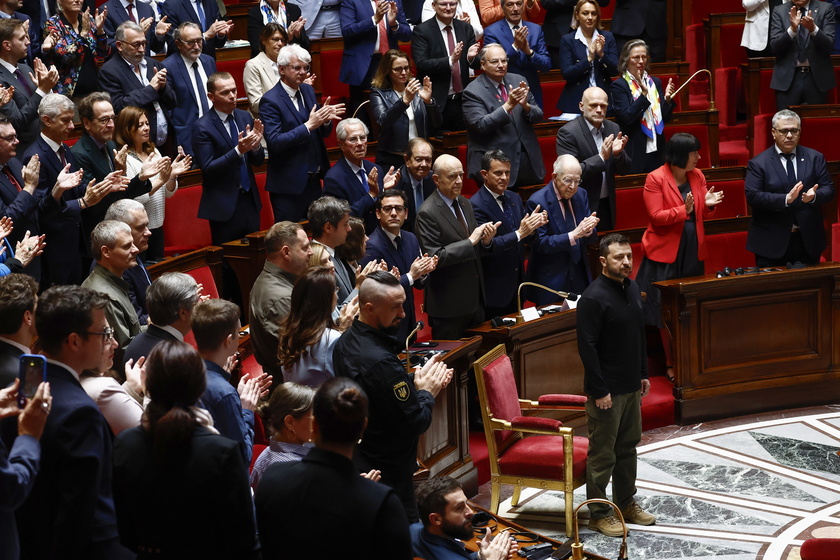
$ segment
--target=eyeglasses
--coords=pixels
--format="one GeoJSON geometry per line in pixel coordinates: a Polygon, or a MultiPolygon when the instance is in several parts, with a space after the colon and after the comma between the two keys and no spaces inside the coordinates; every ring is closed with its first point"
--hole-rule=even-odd
{"type": "Polygon", "coordinates": [[[434,4],[443,8],[453,8],[457,7],[457,2],[437,2],[434,4]]]}
{"type": "Polygon", "coordinates": [[[116,117],[112,115],[110,116],[92,119],[103,125],[106,125],[111,122],[114,122],[116,117]]]}
{"type": "Polygon", "coordinates": [[[124,41],[119,41],[123,44],[129,45],[135,49],[145,48],[148,44],[147,41],[143,40],[142,41],[138,41],[131,43],[124,41]]]}
{"type": "Polygon", "coordinates": [[[7,142],[13,142],[18,139],[18,135],[16,134],[10,134],[12,135],[4,136],[0,136],[0,140],[1,139],[7,142]]]}
{"type": "Polygon", "coordinates": [[[494,66],[501,65],[507,65],[510,59],[506,58],[502,58],[500,59],[492,59],[484,61],[486,62],[490,65],[494,66]]]}
{"type": "Polygon", "coordinates": [[[396,210],[397,214],[402,213],[406,210],[406,207],[401,205],[388,205],[386,206],[382,206],[381,210],[385,213],[389,214],[396,210]]]}
{"type": "Polygon", "coordinates": [[[310,65],[292,65],[290,64],[285,66],[296,72],[308,72],[310,69],[310,65]]]}
{"type": "Polygon", "coordinates": [[[98,335],[103,337],[103,343],[107,343],[114,338],[114,329],[110,327],[105,327],[104,332],[93,332],[87,331],[82,334],[91,335],[98,335]]]}
{"type": "Polygon", "coordinates": [[[563,177],[558,179],[563,185],[568,186],[577,185],[581,182],[579,177],[575,178],[571,177],[563,177]]]}
{"type": "Polygon", "coordinates": [[[353,144],[366,143],[367,139],[367,135],[363,135],[359,136],[356,136],[348,138],[347,138],[343,141],[350,144],[353,144]]]}
{"type": "Polygon", "coordinates": [[[632,56],[628,58],[631,60],[638,61],[647,60],[649,56],[645,55],[635,55],[637,56],[632,56]]]}
{"type": "Polygon", "coordinates": [[[203,43],[203,38],[199,38],[197,39],[189,40],[185,40],[179,39],[179,42],[186,45],[193,47],[197,46],[201,46],[203,43]]]}
{"type": "Polygon", "coordinates": [[[403,66],[401,67],[392,67],[391,71],[395,73],[400,74],[409,72],[409,66],[403,66]]]}
{"type": "Polygon", "coordinates": [[[800,128],[777,129],[773,128],[773,130],[784,136],[792,135],[793,136],[800,134],[801,130],[800,128]]]}

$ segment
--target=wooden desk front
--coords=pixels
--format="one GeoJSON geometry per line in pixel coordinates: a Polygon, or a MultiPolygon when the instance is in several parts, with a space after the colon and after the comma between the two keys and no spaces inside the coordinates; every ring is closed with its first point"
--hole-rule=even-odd
{"type": "Polygon", "coordinates": [[[677,423],[682,425],[775,409],[817,405],[840,401],[840,263],[823,263],[810,268],[719,278],[709,276],[661,282],[663,318],[674,338],[674,365],[676,370],[675,413],[677,423]]]}

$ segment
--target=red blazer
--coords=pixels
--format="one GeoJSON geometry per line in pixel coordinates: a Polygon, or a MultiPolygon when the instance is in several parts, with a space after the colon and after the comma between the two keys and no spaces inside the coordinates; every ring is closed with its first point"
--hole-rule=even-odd
{"type": "MultiPolygon", "coordinates": [[[[644,189],[644,200],[649,219],[649,224],[642,238],[642,245],[644,253],[649,259],[665,263],[673,263],[676,259],[684,222],[688,217],[685,208],[685,204],[669,165],[667,163],[647,175],[644,189]]],[[[707,256],[703,220],[709,216],[714,209],[705,206],[705,197],[707,190],[705,177],[700,170],[694,169],[686,174],[695,200],[695,215],[698,244],[698,257],[702,262],[707,256]]]]}

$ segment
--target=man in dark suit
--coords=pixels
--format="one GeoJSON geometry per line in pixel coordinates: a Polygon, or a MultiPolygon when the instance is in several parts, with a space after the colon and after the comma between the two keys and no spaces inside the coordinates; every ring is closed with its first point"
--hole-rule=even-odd
{"type": "Polygon", "coordinates": [[[173,35],[177,51],[165,59],[162,64],[167,73],[168,80],[175,92],[178,103],[171,113],[171,120],[175,133],[176,144],[182,148],[188,155],[194,155],[192,141],[196,121],[210,111],[210,103],[207,97],[206,85],[208,77],[216,72],[216,61],[211,57],[202,53],[201,29],[196,23],[184,22],[176,29],[173,35]]]}
{"type": "Polygon", "coordinates": [[[324,179],[324,194],[347,200],[351,207],[351,214],[364,220],[366,233],[370,234],[378,223],[374,208],[376,196],[382,191],[386,180],[389,188],[394,182],[394,174],[390,173],[387,177],[380,166],[365,159],[367,144],[368,128],[360,119],[348,118],[338,123],[336,133],[343,156],[327,173],[324,179]]]}
{"type": "Polygon", "coordinates": [[[462,94],[468,80],[470,67],[477,68],[479,63],[478,53],[481,45],[476,42],[474,30],[471,25],[455,18],[458,3],[447,0],[433,0],[432,5],[436,16],[414,27],[411,41],[413,58],[415,62],[418,76],[422,77],[429,76],[433,85],[433,96],[442,114],[442,122],[441,131],[457,131],[465,128],[462,106],[462,94]]]}
{"type": "Polygon", "coordinates": [[[524,0],[501,0],[501,7],[505,17],[485,28],[483,42],[488,45],[494,43],[502,45],[508,57],[508,71],[523,76],[529,85],[538,106],[543,107],[542,92],[538,73],[550,71],[551,63],[546,46],[542,28],[536,23],[524,21],[522,15],[524,0]]]}
{"type": "Polygon", "coordinates": [[[437,263],[437,258],[421,254],[419,243],[414,234],[402,229],[408,212],[407,207],[408,198],[404,192],[396,189],[386,189],[377,198],[375,208],[379,226],[371,233],[367,243],[365,255],[360,264],[363,265],[374,260],[384,261],[389,269],[396,267],[400,270],[400,283],[405,291],[406,298],[403,304],[405,316],[400,323],[396,336],[398,342],[401,346],[416,325],[416,316],[414,306],[414,288],[422,290],[426,282],[426,275],[433,271],[437,263]]]}
{"type": "MultiPolygon", "coordinates": [[[[560,69],[560,47],[562,37],[572,31],[571,25],[573,21],[575,7],[578,0],[543,0],[539,3],[545,11],[545,16],[542,26],[552,68],[560,69]]],[[[597,0],[597,4],[602,8],[609,5],[610,0],[597,0]]]]}
{"type": "Polygon", "coordinates": [[[313,87],[303,82],[308,74],[311,55],[298,45],[287,45],[281,49],[277,61],[281,81],[273,88],[264,94],[260,103],[260,118],[265,125],[265,134],[269,155],[266,185],[272,204],[275,221],[299,221],[305,217],[310,203],[321,195],[321,181],[330,166],[323,139],[330,135],[333,120],[339,119],[344,112],[343,104],[331,105],[327,102],[319,108],[313,87]]]}
{"type": "Polygon", "coordinates": [[[108,42],[112,49],[116,48],[115,41],[115,35],[117,27],[128,20],[142,26],[148,21],[148,29],[146,33],[147,44],[145,50],[145,55],[152,55],[151,51],[158,53],[165,52],[168,39],[167,35],[172,25],[164,19],[156,22],[155,17],[156,3],[149,4],[141,0],[108,0],[104,7],[107,11],[104,27],[108,42]]]}
{"type": "Polygon", "coordinates": [[[505,152],[511,160],[510,188],[543,183],[545,170],[533,124],[543,121],[543,113],[522,76],[507,73],[507,54],[499,44],[489,44],[482,50],[481,57],[483,73],[467,86],[464,92],[463,108],[467,131],[468,149],[467,153],[468,175],[480,182],[481,157],[488,149],[499,149],[505,152]]]}
{"type": "Polygon", "coordinates": [[[33,26],[32,19],[27,15],[19,11],[23,6],[23,0],[6,0],[0,4],[0,19],[13,19],[25,24],[29,41],[25,56],[27,64],[33,64],[35,57],[41,55],[41,43],[40,38],[41,29],[33,26]]]}
{"type": "Polygon", "coordinates": [[[529,242],[534,231],[548,222],[547,213],[537,206],[531,214],[526,214],[520,196],[507,190],[510,174],[510,160],[501,150],[489,150],[482,158],[483,187],[470,198],[477,223],[500,223],[494,239],[493,251],[484,255],[481,260],[485,281],[485,316],[492,318],[513,313],[517,308],[517,290],[524,277],[525,242],[529,242]]]}
{"type": "Polygon", "coordinates": [[[813,0],[793,0],[776,7],[771,15],[770,47],[776,57],[770,87],[776,91],[776,103],[779,110],[795,105],[825,103],[828,91],[835,87],[835,80],[831,59],[835,35],[835,12],[830,3],[813,0]]]}
{"type": "MultiPolygon", "coordinates": [[[[527,202],[528,209],[534,211],[538,205],[548,213],[548,223],[537,230],[527,271],[528,280],[546,286],[551,289],[580,294],[591,283],[591,274],[585,246],[598,241],[595,227],[599,221],[594,213],[590,213],[587,191],[578,188],[581,178],[581,166],[573,155],[561,155],[555,162],[551,181],[544,187],[532,195],[527,202]]],[[[529,300],[539,305],[546,305],[557,301],[558,296],[533,287],[529,292],[529,300]]]]}
{"type": "Polygon", "coordinates": [[[405,158],[405,164],[399,170],[399,180],[393,188],[403,191],[406,196],[407,215],[401,227],[404,231],[414,232],[414,226],[418,210],[426,199],[434,192],[435,186],[432,177],[431,169],[433,158],[433,150],[431,144],[423,138],[416,137],[409,141],[405,158]]]}
{"type": "Polygon", "coordinates": [[[49,71],[39,58],[35,63],[35,71],[28,65],[19,61],[24,57],[29,41],[23,23],[17,19],[2,19],[0,23],[0,83],[4,87],[14,87],[13,99],[0,108],[0,112],[4,112],[19,133],[19,150],[22,154],[33,141],[40,131],[37,109],[41,99],[55,87],[59,78],[58,72],[54,66],[49,71]],[[29,75],[34,75],[37,83],[33,82],[29,75]]]}
{"type": "Polygon", "coordinates": [[[261,147],[263,128],[260,120],[255,120],[245,111],[236,108],[237,88],[232,76],[224,71],[210,75],[208,82],[208,97],[214,106],[196,124],[193,139],[193,148],[198,168],[202,170],[203,188],[197,217],[209,220],[213,245],[219,245],[259,230],[259,215],[261,204],[252,166],[263,164],[264,153],[261,147]]]}
{"type": "Polygon", "coordinates": [[[21,355],[31,353],[31,345],[36,335],[34,317],[38,286],[37,282],[30,276],[23,274],[11,274],[0,278],[0,389],[12,384],[18,377],[20,365],[19,360],[21,355]]]}
{"type": "Polygon", "coordinates": [[[352,114],[360,104],[367,99],[366,92],[371,88],[371,81],[378,67],[383,54],[390,49],[397,49],[400,41],[409,41],[411,37],[411,29],[405,19],[400,0],[387,0],[377,1],[375,12],[371,0],[342,0],[340,7],[340,17],[344,47],[339,77],[340,81],[350,86],[350,105],[349,110],[352,114]]]}
{"type": "Polygon", "coordinates": [[[126,270],[121,277],[129,284],[129,298],[132,303],[141,325],[148,325],[149,313],[147,303],[147,290],[151,283],[149,274],[140,256],[147,251],[151,232],[148,227],[149,219],[143,204],[133,199],[121,199],[110,205],[103,219],[118,221],[128,224],[131,229],[133,241],[139,252],[136,261],[137,265],[126,270]]]}
{"type": "Polygon", "coordinates": [[[80,372],[100,367],[104,346],[109,344],[111,334],[104,311],[108,301],[104,296],[78,286],[55,286],[43,293],[38,301],[35,318],[39,339],[48,360],[47,378],[54,401],[41,439],[42,457],[41,469],[29,498],[17,512],[22,558],[89,559],[112,560],[135,557],[120,545],[111,488],[112,432],[94,401],[86,394],[79,381],[80,372]]]}
{"type": "Polygon", "coordinates": [[[222,20],[218,5],[215,0],[168,0],[161,4],[161,14],[167,18],[167,22],[176,28],[182,23],[188,21],[198,24],[201,29],[204,42],[203,52],[214,58],[216,49],[221,48],[225,45],[229,33],[233,26],[233,22],[222,20]]]}
{"type": "Polygon", "coordinates": [[[335,255],[335,248],[345,243],[347,235],[350,231],[349,220],[351,208],[346,200],[324,195],[310,206],[307,216],[312,236],[312,242],[317,243],[325,247],[335,268],[338,302],[345,302],[356,287],[354,274],[344,262],[335,255]]]}
{"type": "Polygon", "coordinates": [[[664,62],[666,58],[666,47],[668,35],[667,20],[667,0],[616,0],[615,8],[612,19],[611,30],[615,37],[619,53],[621,52],[625,43],[632,39],[642,39],[648,44],[651,62],[664,62]]]}
{"type": "Polygon", "coordinates": [[[601,88],[593,87],[585,90],[580,103],[581,115],[560,128],[557,134],[556,147],[557,155],[571,154],[579,161],[582,169],[581,186],[587,192],[591,210],[598,213],[600,230],[610,230],[615,226],[616,207],[615,174],[627,174],[631,161],[629,156],[624,150],[627,140],[616,123],[606,119],[608,104],[608,96],[601,88]]]}
{"type": "Polygon", "coordinates": [[[429,317],[433,338],[447,340],[459,340],[466,329],[483,321],[485,300],[483,272],[480,263],[480,256],[492,246],[497,227],[502,224],[489,222],[478,226],[470,202],[460,195],[463,184],[463,167],[458,159],[450,155],[441,155],[436,160],[433,169],[433,179],[438,189],[425,201],[418,214],[416,225],[416,232],[423,252],[438,258],[437,268],[429,275],[425,297],[425,309],[429,317]]]}
{"type": "MultiPolygon", "coordinates": [[[[80,100],[78,110],[85,132],[74,145],[71,150],[78,166],[83,170],[82,183],[86,184],[92,181],[97,183],[103,181],[108,175],[125,167],[125,160],[121,158],[122,164],[115,160],[116,145],[113,140],[115,124],[115,118],[109,95],[103,92],[95,92],[80,100]]],[[[152,187],[150,179],[167,166],[170,158],[149,159],[143,166],[140,173],[130,180],[125,190],[110,193],[104,197],[100,203],[82,213],[83,238],[89,240],[94,227],[103,220],[108,208],[118,200],[126,198],[135,198],[149,192],[152,187]]],[[[84,254],[92,256],[89,250],[84,254]]]]}
{"type": "Polygon", "coordinates": [[[100,70],[99,79],[102,89],[110,94],[114,111],[118,114],[125,107],[130,105],[140,107],[146,110],[150,125],[150,140],[165,154],[167,150],[163,147],[169,136],[169,113],[175,107],[177,99],[174,90],[167,80],[167,71],[153,58],[145,56],[146,37],[139,25],[129,21],[122,24],[118,27],[115,34],[116,44],[120,56],[114,56],[103,64],[100,70]]]}
{"type": "Polygon", "coordinates": [[[146,357],[157,344],[165,340],[179,340],[183,342],[185,336],[191,331],[192,310],[199,298],[198,287],[194,278],[181,272],[168,272],[156,279],[151,285],[146,295],[151,323],[147,330],[137,335],[126,348],[123,361],[133,360],[135,364],[139,358],[146,357]]]}
{"type": "Polygon", "coordinates": [[[41,133],[23,155],[25,165],[37,155],[40,165],[39,181],[35,196],[41,199],[41,208],[54,208],[56,212],[40,221],[41,233],[47,235],[48,243],[43,255],[42,263],[41,288],[56,284],[80,284],[84,277],[83,272],[88,270],[89,262],[83,262],[83,256],[88,254],[89,239],[84,239],[82,231],[82,212],[91,208],[112,190],[124,189],[128,181],[117,173],[111,174],[101,183],[80,184],[82,173],[69,146],[64,143],[74,128],[73,121],[75,107],[72,101],[64,95],[51,93],[43,97],[38,110],[41,123],[41,133]],[[52,205],[51,198],[59,205],[52,205]]]}
{"type": "Polygon", "coordinates": [[[752,211],[746,249],[756,254],[756,263],[759,267],[780,266],[790,263],[816,264],[826,246],[821,206],[834,198],[834,186],[823,155],[815,150],[800,146],[801,122],[797,114],[789,110],[781,110],[772,118],[772,134],[775,144],[752,159],[748,164],[745,182],[745,194],[752,211]]]}

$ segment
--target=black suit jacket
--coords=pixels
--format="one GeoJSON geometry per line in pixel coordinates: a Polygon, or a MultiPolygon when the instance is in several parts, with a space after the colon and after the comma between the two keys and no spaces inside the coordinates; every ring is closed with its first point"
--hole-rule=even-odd
{"type": "MultiPolygon", "coordinates": [[[[835,79],[831,59],[835,37],[835,10],[829,2],[810,0],[810,14],[820,31],[815,35],[810,35],[806,45],[807,59],[812,69],[811,74],[819,90],[825,92],[835,87],[835,79]]],[[[792,2],[788,1],[776,7],[771,14],[769,45],[776,58],[770,85],[771,89],[785,91],[790,88],[794,78],[798,52],[798,37],[792,39],[786,30],[790,25],[789,18],[792,2]]]]}
{"type": "Polygon", "coordinates": [[[146,331],[141,332],[132,340],[126,348],[123,358],[124,363],[131,359],[135,364],[140,357],[148,357],[151,350],[161,342],[168,340],[178,340],[175,336],[154,324],[151,324],[146,331]]]}
{"type": "MultiPolygon", "coordinates": [[[[407,107],[400,96],[392,89],[374,89],[370,93],[370,101],[372,112],[377,123],[381,128],[376,151],[394,154],[405,154],[409,140],[409,120],[406,113],[407,107]]],[[[441,126],[442,118],[439,109],[435,103],[427,105],[416,95],[411,105],[414,115],[417,136],[428,139],[434,130],[441,126]]]]}
{"type": "MultiPolygon", "coordinates": [[[[559,48],[562,36],[572,31],[570,25],[572,21],[574,10],[577,0],[542,0],[541,5],[545,11],[545,17],[542,26],[544,34],[546,45],[559,48]]],[[[598,5],[602,8],[609,5],[610,0],[597,0],[598,5]]]]}
{"type": "Polygon", "coordinates": [[[137,266],[127,269],[122,277],[129,285],[129,297],[137,313],[140,325],[148,325],[148,311],[146,303],[146,293],[147,289],[150,285],[150,278],[144,264],[138,257],[137,262],[137,266]]]}
{"type": "Polygon", "coordinates": [[[646,33],[649,37],[662,39],[667,38],[667,0],[616,0],[611,26],[611,32],[617,35],[639,37],[646,33]]]}
{"type": "Polygon", "coordinates": [[[47,377],[53,398],[52,407],[40,440],[43,460],[30,496],[17,512],[22,558],[57,559],[83,559],[95,557],[91,554],[91,543],[117,539],[117,526],[112,494],[111,477],[112,432],[94,401],[88,396],[75,376],[66,368],[47,362],[47,377]]]}
{"type": "MultiPolygon", "coordinates": [[[[262,31],[265,26],[259,3],[257,5],[249,9],[247,15],[247,34],[251,49],[251,58],[257,56],[261,51],[261,43],[259,38],[262,31]]],[[[300,6],[286,1],[287,29],[288,25],[302,17],[300,6]]],[[[307,35],[304,27],[299,36],[290,42],[298,44],[308,52],[311,47],[311,41],[307,35]]]]}
{"type": "MultiPolygon", "coordinates": [[[[442,112],[446,106],[451,78],[451,66],[449,62],[448,50],[440,30],[437,18],[432,18],[414,27],[412,38],[412,56],[416,64],[417,76],[422,80],[426,75],[431,79],[433,86],[433,96],[442,112]]],[[[476,41],[474,31],[471,25],[457,19],[452,22],[455,39],[455,43],[463,42],[463,49],[460,61],[462,84],[465,88],[469,79],[469,67],[476,69],[480,67],[480,61],[477,55],[470,64],[467,59],[468,50],[476,41]]]]}
{"type": "MultiPolygon", "coordinates": [[[[406,194],[407,201],[408,215],[402,227],[403,230],[413,232],[416,219],[419,208],[416,207],[412,185],[411,178],[408,170],[404,164],[400,169],[400,179],[394,188],[401,190],[406,194]]],[[[432,178],[431,171],[421,182],[424,202],[437,189],[432,178]]]]}
{"type": "MultiPolygon", "coordinates": [[[[113,152],[117,147],[113,140],[106,143],[107,158],[89,135],[85,133],[74,145],[71,150],[79,167],[83,170],[82,184],[87,185],[92,179],[97,183],[101,181],[116,168],[113,161],[113,152]]],[[[152,186],[150,180],[141,180],[138,174],[129,183],[125,191],[109,193],[97,204],[82,211],[82,224],[84,240],[89,240],[92,232],[96,225],[103,220],[110,205],[118,200],[129,198],[135,198],[149,192],[152,186]]],[[[86,254],[92,258],[90,243],[85,243],[86,254]]]]}
{"type": "Polygon", "coordinates": [[[12,383],[18,378],[19,370],[19,357],[24,354],[20,349],[0,340],[0,389],[4,388],[12,383]]]}
{"type": "Polygon", "coordinates": [[[40,133],[40,122],[37,112],[42,96],[35,93],[37,86],[30,78],[31,67],[23,63],[18,63],[17,66],[21,73],[26,86],[32,91],[31,95],[27,93],[26,89],[18,78],[4,66],[0,65],[0,83],[4,87],[14,86],[14,92],[12,100],[0,108],[0,112],[6,114],[17,132],[20,142],[16,149],[18,154],[22,154],[40,133]]]}
{"type": "MultiPolygon", "coordinates": [[[[104,4],[107,9],[107,14],[104,25],[105,34],[107,35],[109,45],[113,48],[112,52],[115,56],[119,56],[116,46],[115,35],[115,31],[120,24],[130,20],[128,13],[120,0],[109,0],[104,4]]],[[[158,52],[162,51],[167,42],[168,35],[162,38],[158,38],[155,32],[154,10],[156,9],[141,0],[134,1],[135,11],[135,16],[137,23],[144,19],[149,17],[153,18],[152,23],[146,34],[147,45],[145,54],[149,55],[152,50],[158,52]]]]}
{"type": "MultiPolygon", "coordinates": [[[[611,216],[615,219],[616,213],[615,174],[623,175],[627,173],[630,167],[631,161],[626,149],[617,157],[610,157],[606,162],[601,158],[594,139],[582,114],[558,130],[556,142],[556,150],[558,155],[571,154],[580,162],[582,168],[581,185],[588,193],[591,212],[597,212],[601,196],[602,174],[606,172],[606,181],[610,206],[611,216]]],[[[603,138],[613,135],[617,136],[620,132],[620,127],[613,122],[605,119],[602,124],[602,132],[603,138]]],[[[609,224],[610,228],[602,225],[602,229],[610,229],[615,224],[609,224]]]]}
{"type": "MultiPolygon", "coordinates": [[[[10,217],[14,223],[14,228],[8,239],[12,246],[22,239],[28,230],[32,236],[40,235],[41,197],[37,194],[31,195],[23,190],[18,191],[17,187],[10,181],[5,172],[0,167],[0,216],[10,217]]],[[[19,185],[23,188],[22,165],[18,160],[13,158],[7,164],[12,174],[19,185]]],[[[24,271],[33,276],[36,280],[40,280],[41,272],[41,256],[33,258],[32,262],[24,271]]]]}
{"type": "MultiPolygon", "coordinates": [[[[114,111],[118,114],[125,107],[130,105],[140,107],[146,110],[150,124],[151,138],[155,139],[157,128],[157,115],[153,103],[158,102],[169,120],[171,112],[176,106],[177,98],[171,84],[167,83],[160,91],[156,90],[150,85],[144,86],[126,61],[120,55],[115,55],[103,64],[99,73],[99,81],[102,89],[111,95],[111,101],[114,111]]],[[[150,82],[156,71],[161,68],[161,64],[154,58],[146,57],[147,69],[146,77],[150,82]]]]}

